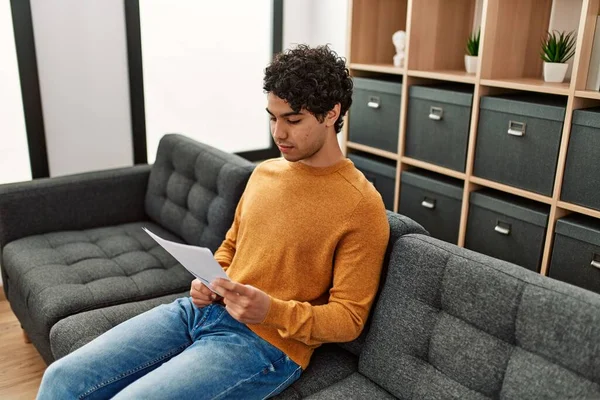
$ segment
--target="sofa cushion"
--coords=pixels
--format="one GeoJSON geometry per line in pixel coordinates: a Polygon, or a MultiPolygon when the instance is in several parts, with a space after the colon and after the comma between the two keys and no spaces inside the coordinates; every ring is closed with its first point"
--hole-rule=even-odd
{"type": "Polygon", "coordinates": [[[325,344],[316,349],[313,354],[309,365],[298,380],[280,394],[273,399],[288,400],[304,398],[340,381],[357,371],[359,358],[335,344],[325,344]]]}
{"type": "Polygon", "coordinates": [[[5,247],[3,267],[10,278],[9,299],[14,312],[44,358],[48,362],[52,361],[48,339],[51,327],[62,318],[88,310],[179,292],[188,289],[193,277],[143,230],[143,226],[168,239],[181,242],[177,237],[152,222],[139,222],[124,225],[78,231],[66,231],[32,236],[11,242],[5,247]]]}
{"type": "Polygon", "coordinates": [[[397,397],[407,399],[438,398],[482,399],[487,398],[600,398],[600,299],[598,295],[545,277],[512,264],[489,257],[422,235],[408,235],[400,238],[394,246],[386,283],[373,314],[373,322],[359,361],[359,371],[397,397]]]}
{"type": "Polygon", "coordinates": [[[181,135],[171,134],[164,136],[160,141],[156,160],[151,171],[145,203],[146,211],[151,219],[184,239],[187,243],[210,248],[214,252],[221,243],[232,223],[236,208],[250,175],[254,168],[254,164],[236,155],[224,152],[181,135]]]}
{"type": "Polygon", "coordinates": [[[61,320],[54,325],[50,332],[50,342],[53,356],[56,360],[63,357],[68,354],[91,341],[105,332],[125,321],[162,304],[168,304],[179,298],[189,295],[189,289],[183,292],[154,298],[146,300],[122,304],[84,312],[70,316],[61,320]]]}
{"type": "Polygon", "coordinates": [[[362,400],[363,399],[396,399],[392,395],[360,373],[356,372],[345,379],[334,384],[306,398],[313,400],[327,400],[350,399],[362,400]]]}
{"type": "MultiPolygon", "coordinates": [[[[390,227],[390,235],[383,263],[384,263],[379,288],[375,303],[384,284],[390,257],[393,245],[401,236],[408,234],[415,233],[428,235],[428,232],[419,224],[408,217],[388,210],[386,210],[387,217],[390,227]]],[[[362,350],[369,328],[371,320],[369,319],[358,338],[350,342],[339,344],[345,349],[358,356],[362,350]]]]}

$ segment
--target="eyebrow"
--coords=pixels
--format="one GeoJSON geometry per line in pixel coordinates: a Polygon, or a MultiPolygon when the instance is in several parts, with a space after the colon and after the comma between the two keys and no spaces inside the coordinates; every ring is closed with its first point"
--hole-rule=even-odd
{"type": "MultiPolygon", "coordinates": [[[[280,117],[286,117],[296,115],[303,115],[301,111],[300,112],[290,111],[291,112],[287,112],[280,115],[280,117]]],[[[266,109],[267,113],[271,115],[271,116],[275,116],[267,107],[266,109]]]]}

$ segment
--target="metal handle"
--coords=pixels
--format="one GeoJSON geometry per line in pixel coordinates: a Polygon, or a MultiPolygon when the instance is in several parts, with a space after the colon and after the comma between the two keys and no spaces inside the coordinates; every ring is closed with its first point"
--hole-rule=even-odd
{"type": "Polygon", "coordinates": [[[429,119],[438,121],[442,119],[443,117],[443,110],[441,107],[437,107],[431,106],[433,107],[430,107],[429,115],[429,119]]]}
{"type": "Polygon", "coordinates": [[[526,123],[514,121],[510,120],[512,121],[509,121],[508,132],[506,132],[510,135],[521,137],[524,136],[526,128],[526,123]]]}
{"type": "Polygon", "coordinates": [[[378,109],[380,106],[380,98],[376,96],[370,96],[367,103],[367,106],[374,109],[378,109]]]}
{"type": "Polygon", "coordinates": [[[589,264],[593,267],[600,269],[600,254],[598,254],[594,253],[592,259],[591,264],[589,264]]]}
{"type": "Polygon", "coordinates": [[[429,209],[434,209],[435,207],[435,203],[436,203],[435,199],[431,199],[425,198],[421,203],[422,206],[429,209]]]}
{"type": "Polygon", "coordinates": [[[507,223],[501,221],[497,221],[496,225],[494,229],[496,232],[505,235],[509,235],[511,230],[511,225],[507,223]]]}

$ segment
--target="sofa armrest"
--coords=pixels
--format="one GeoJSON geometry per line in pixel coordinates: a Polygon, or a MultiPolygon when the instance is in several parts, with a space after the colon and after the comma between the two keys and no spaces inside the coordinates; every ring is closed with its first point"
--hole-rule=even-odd
{"type": "Polygon", "coordinates": [[[37,234],[65,230],[79,230],[100,226],[113,225],[142,220],[146,218],[144,202],[151,165],[135,166],[52,178],[48,178],[16,183],[0,185],[0,253],[6,244],[17,239],[37,234]]]}

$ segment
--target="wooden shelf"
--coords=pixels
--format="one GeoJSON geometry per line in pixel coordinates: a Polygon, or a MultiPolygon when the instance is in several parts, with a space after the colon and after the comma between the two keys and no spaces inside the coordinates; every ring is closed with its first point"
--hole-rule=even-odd
{"type": "Polygon", "coordinates": [[[449,81],[465,83],[472,84],[476,84],[476,76],[473,74],[469,74],[464,71],[458,70],[446,70],[430,71],[408,70],[407,73],[408,76],[426,78],[449,81]]]}
{"type": "Polygon", "coordinates": [[[391,74],[390,81],[402,75],[403,88],[400,101],[398,135],[398,154],[350,142],[345,146],[345,150],[354,149],[398,161],[395,185],[395,212],[399,204],[402,170],[415,167],[464,181],[458,243],[463,246],[468,228],[469,209],[469,193],[480,188],[489,188],[547,205],[550,211],[541,267],[542,274],[547,271],[553,245],[554,221],[572,212],[588,216],[600,220],[600,211],[561,201],[559,195],[563,178],[571,133],[573,110],[600,105],[600,91],[585,90],[597,18],[600,13],[600,0],[465,0],[457,1],[437,0],[349,0],[348,47],[348,65],[356,77],[391,74]],[[505,94],[515,91],[562,96],[559,100],[566,100],[565,116],[554,178],[557,183],[551,196],[545,195],[499,183],[472,175],[476,156],[481,97],[505,94]],[[465,173],[404,156],[409,117],[413,99],[409,98],[410,86],[432,83],[454,82],[471,85],[473,96],[470,111],[469,139],[467,143],[465,173]],[[543,80],[543,62],[539,54],[541,38],[547,31],[576,31],[576,50],[572,60],[570,81],[559,83],[548,83],[543,80]],[[467,37],[480,30],[479,62],[477,74],[467,74],[464,69],[464,54],[467,37]],[[390,38],[396,30],[404,30],[406,34],[405,68],[397,68],[391,65],[395,51],[390,38]]]}
{"type": "Polygon", "coordinates": [[[436,165],[426,162],[407,157],[402,157],[401,162],[408,165],[424,169],[441,174],[455,178],[464,180],[466,175],[464,173],[436,165]]]}
{"type": "Polygon", "coordinates": [[[351,149],[357,150],[376,155],[387,158],[393,160],[398,160],[398,154],[390,152],[379,149],[364,145],[348,141],[346,142],[346,146],[351,149]]]}
{"type": "Polygon", "coordinates": [[[353,70],[375,72],[391,74],[399,75],[403,75],[406,71],[404,68],[396,67],[392,64],[382,64],[384,63],[376,64],[368,64],[354,63],[350,63],[349,68],[353,70]]]}
{"type": "Polygon", "coordinates": [[[531,78],[514,78],[512,79],[483,79],[479,82],[482,85],[501,88],[505,88],[549,94],[569,96],[569,82],[559,83],[552,83],[544,82],[543,79],[531,78]]]}
{"type": "Polygon", "coordinates": [[[472,176],[469,179],[469,181],[478,185],[498,190],[504,192],[512,194],[529,199],[544,203],[549,205],[553,203],[553,199],[549,197],[525,190],[517,188],[507,185],[485,179],[472,176]]]}
{"type": "Polygon", "coordinates": [[[600,211],[569,203],[562,201],[558,201],[557,206],[560,208],[571,211],[590,216],[596,218],[600,218],[600,211]]]}
{"type": "Polygon", "coordinates": [[[589,99],[600,100],[600,91],[582,90],[578,90],[574,92],[576,97],[585,98],[589,99]]]}

